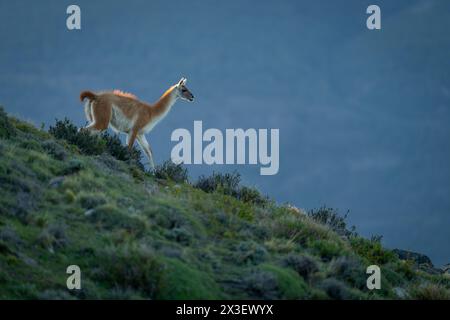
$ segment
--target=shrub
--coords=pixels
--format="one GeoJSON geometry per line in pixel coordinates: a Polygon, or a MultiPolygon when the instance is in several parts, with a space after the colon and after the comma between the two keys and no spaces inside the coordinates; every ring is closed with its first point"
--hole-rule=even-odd
{"type": "Polygon", "coordinates": [[[192,231],[191,231],[185,227],[179,227],[168,230],[167,233],[168,238],[173,240],[184,245],[188,245],[192,242],[193,236],[192,231]]]}
{"type": "Polygon", "coordinates": [[[100,135],[93,134],[87,130],[78,130],[78,128],[66,118],[63,120],[56,120],[55,126],[50,126],[49,131],[55,138],[65,140],[71,144],[76,145],[83,154],[90,155],[99,155],[105,152],[108,153],[117,159],[123,161],[132,162],[142,169],[144,168],[140,160],[141,156],[141,152],[134,147],[130,151],[127,146],[122,145],[120,139],[116,136],[112,136],[105,132],[100,135]]]}
{"type": "Polygon", "coordinates": [[[357,259],[350,257],[343,256],[335,259],[330,263],[329,270],[329,274],[335,277],[340,280],[344,281],[354,287],[360,289],[364,289],[366,286],[366,271],[364,267],[357,259]]]}
{"type": "Polygon", "coordinates": [[[302,278],[296,273],[290,269],[283,268],[268,264],[262,266],[263,270],[274,274],[277,280],[278,288],[279,295],[281,299],[287,299],[291,300],[296,299],[305,299],[308,295],[308,287],[303,278],[302,278]]]}
{"type": "Polygon", "coordinates": [[[14,245],[18,245],[23,244],[23,240],[21,238],[13,228],[7,226],[0,229],[0,241],[2,241],[13,244],[14,245]]]}
{"type": "Polygon", "coordinates": [[[244,202],[250,203],[255,205],[264,207],[265,206],[269,203],[269,198],[266,196],[261,195],[261,193],[257,190],[258,189],[242,186],[238,192],[238,199],[244,202]]]}
{"type": "Polygon", "coordinates": [[[145,228],[145,223],[136,217],[130,216],[125,213],[120,212],[116,207],[109,205],[102,205],[88,212],[88,219],[96,224],[100,227],[108,230],[112,230],[123,229],[137,236],[139,236],[144,232],[145,228]]]}
{"type": "Polygon", "coordinates": [[[396,260],[396,255],[392,251],[384,249],[381,244],[381,242],[376,239],[369,240],[359,237],[354,237],[350,239],[350,241],[352,247],[357,254],[367,259],[370,263],[380,265],[388,263],[388,262],[396,260]]]}
{"type": "Polygon", "coordinates": [[[47,140],[42,143],[42,145],[43,149],[50,155],[57,160],[62,160],[66,159],[67,155],[67,153],[63,147],[58,143],[52,140],[47,140]]]}
{"type": "Polygon", "coordinates": [[[71,159],[73,160],[70,160],[66,167],[61,170],[60,174],[64,176],[65,175],[69,175],[74,174],[82,170],[84,167],[83,163],[80,161],[75,159],[71,159]]]}
{"type": "Polygon", "coordinates": [[[319,270],[318,266],[316,262],[313,258],[306,256],[302,256],[291,254],[284,258],[283,263],[286,266],[291,268],[297,272],[301,276],[305,279],[309,279],[311,275],[319,270]]]}
{"type": "Polygon", "coordinates": [[[330,298],[337,300],[346,300],[351,299],[351,294],[348,288],[346,287],[344,283],[333,278],[330,278],[326,279],[321,283],[320,288],[325,291],[330,298]]]}
{"type": "Polygon", "coordinates": [[[106,203],[106,199],[104,195],[102,194],[82,194],[79,198],[78,200],[83,208],[86,209],[92,209],[98,206],[102,205],[106,203]]]}
{"type": "Polygon", "coordinates": [[[126,146],[123,145],[117,135],[112,136],[105,132],[102,135],[102,137],[106,143],[106,148],[108,153],[115,158],[122,161],[129,162],[133,162],[134,164],[142,169],[144,168],[141,162],[140,163],[141,157],[141,152],[137,148],[133,146],[131,150],[126,146]]]}
{"type": "Polygon", "coordinates": [[[183,183],[188,181],[188,176],[187,169],[181,164],[174,164],[171,160],[167,160],[161,165],[157,165],[154,171],[154,176],[159,179],[171,180],[177,183],[183,183]]]}
{"type": "Polygon", "coordinates": [[[355,231],[355,226],[348,228],[346,221],[349,212],[342,216],[334,209],[323,206],[316,210],[312,210],[308,212],[308,216],[317,222],[330,227],[334,231],[341,236],[349,237],[357,235],[355,231]]]}
{"type": "Polygon", "coordinates": [[[262,246],[252,241],[245,241],[239,243],[235,249],[233,256],[234,261],[239,264],[256,264],[260,263],[265,260],[268,254],[266,249],[262,246]]]}
{"type": "Polygon", "coordinates": [[[323,261],[330,261],[332,258],[340,256],[344,254],[343,249],[339,244],[333,241],[324,239],[320,239],[322,240],[308,240],[308,245],[316,254],[320,256],[323,261]]]}
{"type": "Polygon", "coordinates": [[[257,189],[244,186],[240,187],[241,177],[236,171],[232,173],[214,173],[208,177],[203,175],[199,177],[197,182],[194,184],[194,188],[198,188],[208,193],[219,192],[234,197],[239,200],[248,203],[261,206],[266,206],[270,202],[267,196],[262,196],[257,189]]]}
{"type": "Polygon", "coordinates": [[[245,291],[249,294],[252,299],[267,299],[267,300],[279,298],[277,277],[273,273],[259,270],[255,270],[245,277],[243,281],[245,291]]]}
{"type": "Polygon", "coordinates": [[[126,290],[130,288],[140,291],[145,294],[150,298],[154,298],[159,286],[162,268],[153,251],[146,247],[140,246],[127,246],[118,247],[109,247],[97,254],[99,266],[102,269],[94,275],[101,280],[107,282],[109,286],[117,289],[126,290]]]}
{"type": "Polygon", "coordinates": [[[419,300],[450,300],[450,291],[444,287],[438,284],[429,283],[427,284],[414,287],[411,291],[411,298],[419,300]]]}
{"type": "Polygon", "coordinates": [[[37,242],[43,247],[52,251],[58,248],[62,248],[67,245],[68,241],[68,236],[67,238],[66,231],[67,227],[65,225],[57,224],[53,224],[44,229],[39,236],[37,242]]]}
{"type": "Polygon", "coordinates": [[[71,144],[76,145],[83,154],[90,155],[98,155],[106,151],[106,144],[104,140],[100,136],[92,134],[86,130],[82,130],[78,131],[78,128],[66,118],[63,120],[56,120],[55,126],[49,126],[49,133],[53,135],[55,138],[65,140],[71,144]]]}
{"type": "Polygon", "coordinates": [[[237,197],[239,193],[239,186],[241,178],[240,174],[236,172],[223,174],[214,172],[211,176],[200,176],[194,187],[198,188],[208,193],[211,193],[220,190],[224,194],[232,196],[237,197]]]}
{"type": "Polygon", "coordinates": [[[4,110],[2,106],[0,106],[0,138],[8,139],[9,138],[15,135],[15,129],[11,123],[10,122],[8,116],[4,110]]]}

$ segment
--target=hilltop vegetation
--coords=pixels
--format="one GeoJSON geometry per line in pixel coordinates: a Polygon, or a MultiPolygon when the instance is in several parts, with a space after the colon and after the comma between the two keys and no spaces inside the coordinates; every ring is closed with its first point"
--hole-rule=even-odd
{"type": "Polygon", "coordinates": [[[288,205],[279,205],[252,188],[241,186],[238,174],[215,174],[190,183],[186,169],[167,162],[152,172],[146,171],[140,161],[140,151],[128,152],[117,138],[106,134],[98,137],[81,132],[67,120],[58,122],[47,131],[8,116],[0,108],[0,299],[7,299],[324,299],[450,299],[450,281],[445,275],[432,275],[416,269],[411,262],[399,260],[395,253],[382,247],[380,238],[364,239],[346,225],[345,219],[332,209],[324,208],[307,212],[288,205]],[[366,288],[366,266],[378,264],[382,271],[382,289],[370,291],[366,288]],[[66,289],[66,267],[75,264],[82,270],[82,290],[66,289]]]}

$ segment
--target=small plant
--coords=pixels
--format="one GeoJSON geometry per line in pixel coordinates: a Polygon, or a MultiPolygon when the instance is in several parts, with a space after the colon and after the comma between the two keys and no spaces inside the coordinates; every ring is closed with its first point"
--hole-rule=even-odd
{"type": "Polygon", "coordinates": [[[86,130],[78,131],[78,128],[66,118],[63,120],[56,120],[55,126],[49,126],[49,133],[53,135],[55,138],[65,140],[71,144],[76,145],[83,154],[90,155],[98,155],[106,151],[106,145],[105,141],[98,136],[92,134],[86,130]]]}
{"type": "Polygon", "coordinates": [[[355,258],[351,257],[342,256],[335,259],[330,263],[329,269],[329,274],[349,284],[353,287],[357,287],[359,289],[364,289],[366,285],[366,278],[365,269],[363,265],[355,258]]]}
{"type": "Polygon", "coordinates": [[[270,201],[267,197],[262,195],[257,189],[244,186],[240,187],[241,177],[236,171],[232,173],[214,173],[210,176],[200,176],[194,187],[198,188],[208,193],[219,192],[233,197],[244,202],[260,206],[266,206],[270,201]]]}
{"type": "Polygon", "coordinates": [[[269,198],[266,196],[261,195],[261,193],[257,190],[258,189],[242,186],[238,192],[238,199],[244,202],[250,203],[255,205],[264,207],[265,206],[270,202],[269,198]]]}
{"type": "Polygon", "coordinates": [[[316,210],[312,210],[307,213],[309,217],[317,222],[327,226],[340,235],[348,238],[352,236],[356,236],[355,228],[354,226],[348,227],[346,222],[347,216],[348,218],[349,210],[343,217],[334,209],[323,206],[316,210]]]}
{"type": "Polygon", "coordinates": [[[330,278],[326,279],[321,283],[320,288],[325,291],[330,298],[336,300],[346,300],[351,299],[351,296],[349,290],[345,285],[344,283],[333,278],[330,278]]]}
{"type": "Polygon", "coordinates": [[[67,227],[64,225],[58,224],[54,224],[45,228],[38,237],[37,242],[43,247],[51,251],[55,249],[62,248],[66,246],[68,242],[68,238],[66,232],[67,227]]]}
{"type": "Polygon", "coordinates": [[[383,248],[381,243],[378,239],[374,239],[370,240],[359,237],[354,237],[350,239],[351,246],[357,254],[365,258],[371,263],[379,265],[385,264],[391,261],[393,261],[397,258],[395,254],[391,251],[383,248]]]}
{"type": "Polygon", "coordinates": [[[188,181],[188,176],[187,169],[181,164],[176,164],[169,160],[167,160],[161,165],[156,166],[154,170],[154,176],[159,179],[171,180],[177,183],[183,183],[188,181]]]}
{"type": "Polygon", "coordinates": [[[112,136],[105,132],[100,135],[91,134],[88,130],[79,130],[69,119],[65,118],[64,120],[56,120],[55,126],[49,126],[49,133],[53,135],[55,138],[65,140],[71,144],[76,145],[81,152],[82,153],[88,155],[99,155],[105,152],[107,152],[118,160],[130,162],[130,161],[135,163],[140,169],[144,168],[140,161],[141,156],[141,152],[134,147],[130,151],[127,146],[122,145],[120,139],[116,136],[112,136]]]}
{"type": "Polygon", "coordinates": [[[211,193],[220,190],[224,194],[232,196],[237,197],[239,193],[239,186],[241,179],[240,174],[236,172],[223,174],[214,172],[211,176],[200,176],[198,180],[194,186],[208,193],[211,193]]]}
{"type": "Polygon", "coordinates": [[[313,258],[306,256],[302,256],[290,254],[282,261],[284,265],[293,269],[301,276],[305,279],[309,279],[311,276],[313,274],[319,270],[318,266],[316,262],[313,258]]]}
{"type": "Polygon", "coordinates": [[[278,290],[279,290],[277,278],[273,273],[259,270],[255,270],[243,279],[244,283],[245,289],[247,291],[251,298],[262,299],[277,299],[279,296],[278,290]]]}
{"type": "Polygon", "coordinates": [[[134,147],[130,149],[122,144],[118,136],[116,135],[112,136],[105,132],[102,134],[102,138],[106,141],[106,148],[108,153],[112,156],[118,160],[129,162],[130,161],[134,162],[137,166],[143,169],[143,166],[140,161],[141,157],[141,151],[134,147]]]}
{"type": "Polygon", "coordinates": [[[119,288],[122,290],[126,290],[130,288],[139,291],[144,294],[149,298],[154,298],[159,287],[162,269],[162,267],[152,250],[144,246],[127,245],[119,247],[108,247],[98,254],[101,268],[101,270],[94,276],[108,283],[113,288],[119,288]]]}
{"type": "Polygon", "coordinates": [[[258,264],[262,262],[267,258],[268,254],[266,249],[262,246],[252,241],[243,241],[238,244],[233,255],[233,259],[236,263],[243,264],[258,264]]]}
{"type": "Polygon", "coordinates": [[[4,110],[2,106],[0,106],[0,138],[4,138],[7,139],[15,135],[15,130],[13,126],[10,122],[8,116],[4,110]]]}
{"type": "Polygon", "coordinates": [[[427,284],[414,287],[411,291],[411,295],[413,299],[422,300],[450,300],[450,291],[441,285],[432,283],[427,284]]]}
{"type": "Polygon", "coordinates": [[[67,153],[63,147],[60,144],[53,140],[47,140],[42,143],[42,145],[43,149],[54,158],[61,161],[66,159],[67,155],[67,153]]]}

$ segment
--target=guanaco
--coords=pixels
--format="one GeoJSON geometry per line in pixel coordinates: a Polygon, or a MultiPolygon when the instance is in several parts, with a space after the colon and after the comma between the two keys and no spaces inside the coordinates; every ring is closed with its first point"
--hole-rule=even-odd
{"type": "Polygon", "coordinates": [[[109,92],[104,92],[96,94],[90,91],[81,91],[80,96],[81,103],[87,98],[84,108],[86,117],[89,123],[84,129],[97,133],[106,130],[108,126],[116,132],[127,134],[127,146],[131,149],[136,139],[149,160],[151,167],[154,168],[153,154],[145,135],[153,129],[157,123],[163,119],[169,112],[174,103],[180,98],[186,101],[194,101],[194,96],[186,86],[187,79],[182,77],[179,82],[171,87],[162,95],[158,101],[153,104],[149,104],[138,100],[138,98],[132,94],[116,90],[109,92]]]}

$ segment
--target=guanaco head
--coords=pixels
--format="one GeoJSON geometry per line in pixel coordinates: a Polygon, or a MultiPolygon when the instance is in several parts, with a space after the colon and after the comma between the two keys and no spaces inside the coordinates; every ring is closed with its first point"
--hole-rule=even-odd
{"type": "Polygon", "coordinates": [[[186,86],[187,79],[183,77],[180,80],[176,86],[177,94],[181,99],[192,102],[194,100],[194,96],[193,95],[188,89],[186,86]]]}

